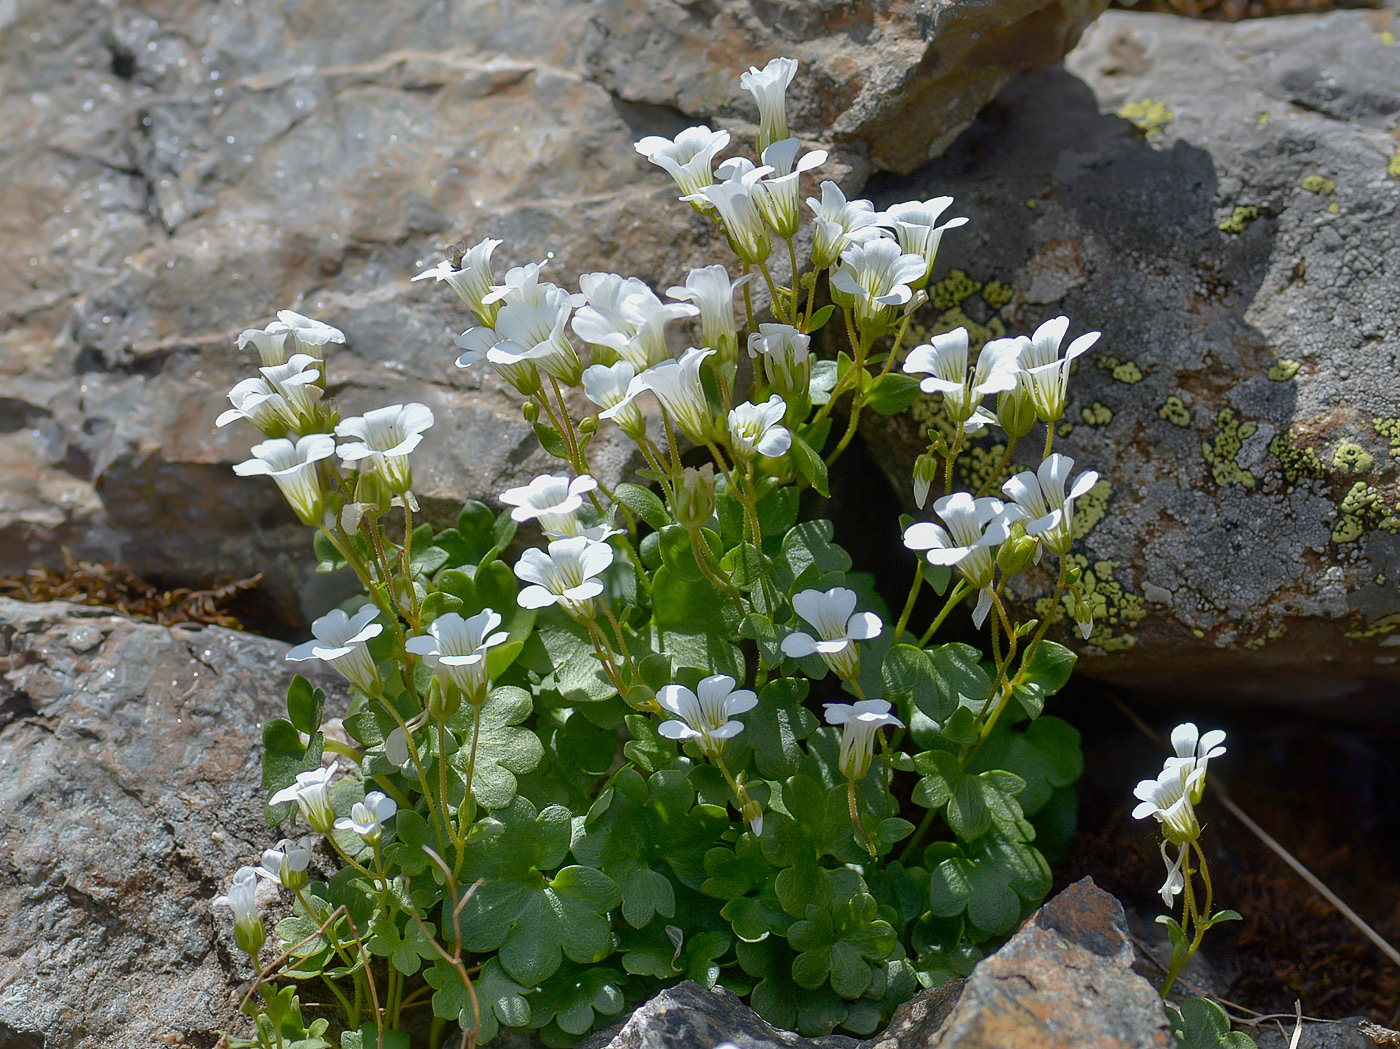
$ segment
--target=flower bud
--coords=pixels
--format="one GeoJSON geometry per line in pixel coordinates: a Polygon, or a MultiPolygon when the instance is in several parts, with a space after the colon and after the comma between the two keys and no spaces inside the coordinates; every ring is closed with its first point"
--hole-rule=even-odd
{"type": "Polygon", "coordinates": [[[430,716],[439,721],[444,721],[454,715],[461,706],[462,698],[462,692],[455,686],[449,682],[438,680],[434,683],[439,686],[430,689],[427,699],[427,709],[430,716]]]}
{"type": "Polygon", "coordinates": [[[913,488],[916,504],[920,509],[924,509],[932,483],[939,477],[939,463],[930,455],[926,453],[920,455],[916,460],[913,472],[913,488]]]}
{"type": "Polygon", "coordinates": [[[590,436],[596,432],[599,425],[599,421],[597,415],[588,415],[577,423],[577,429],[580,435],[586,436],[590,436]]]}
{"type": "Polygon", "coordinates": [[[998,421],[1010,439],[1018,439],[1027,435],[1034,426],[1037,420],[1036,409],[1028,388],[1018,381],[1018,385],[1009,391],[1002,392],[998,397],[997,410],[998,421]]]}
{"type": "Polygon", "coordinates": [[[1026,534],[1023,520],[1018,519],[1011,524],[1009,537],[997,549],[996,563],[1005,576],[1013,576],[1024,570],[1034,560],[1039,544],[1035,538],[1026,534]]]}
{"type": "Polygon", "coordinates": [[[384,480],[376,470],[360,474],[356,487],[356,501],[360,506],[361,513],[372,518],[383,515],[391,509],[392,494],[384,480]]]}
{"type": "Polygon", "coordinates": [[[749,796],[743,803],[740,813],[749,824],[755,836],[761,836],[764,824],[763,809],[760,803],[749,796]]]}
{"type": "Polygon", "coordinates": [[[522,414],[526,422],[532,425],[538,422],[539,416],[539,406],[534,400],[528,400],[522,403],[522,414]]]}
{"type": "Polygon", "coordinates": [[[715,509],[715,481],[713,464],[706,463],[702,468],[686,468],[674,490],[674,509],[677,521],[690,532],[696,532],[708,523],[715,509]]]}
{"type": "Polygon", "coordinates": [[[1075,590],[1070,597],[1070,613],[1082,638],[1088,639],[1092,632],[1094,620],[1093,611],[1087,602],[1075,590]]]}

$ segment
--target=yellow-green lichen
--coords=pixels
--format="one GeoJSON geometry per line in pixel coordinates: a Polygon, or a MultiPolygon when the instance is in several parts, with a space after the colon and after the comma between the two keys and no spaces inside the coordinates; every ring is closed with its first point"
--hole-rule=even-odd
{"type": "Polygon", "coordinates": [[[1125,362],[1111,355],[1100,355],[1095,358],[1096,365],[1102,370],[1108,371],[1115,380],[1127,384],[1134,384],[1142,380],[1143,375],[1137,364],[1132,361],[1125,362]]]}
{"type": "Polygon", "coordinates": [[[1358,480],[1350,488],[1339,505],[1340,516],[1332,531],[1332,541],[1341,544],[1354,541],[1368,531],[1379,529],[1393,534],[1400,530],[1400,519],[1389,508],[1383,495],[1373,486],[1358,480]]]}
{"type": "Polygon", "coordinates": [[[1027,209],[1035,210],[1038,206],[1038,202],[1036,198],[1032,197],[1025,200],[1024,205],[1027,209]]]}
{"type": "Polygon", "coordinates": [[[1373,418],[1373,426],[1378,434],[1388,439],[1389,443],[1389,453],[1392,458],[1400,459],[1400,419],[1392,418],[1373,418]]]}
{"type": "Polygon", "coordinates": [[[1101,402],[1095,401],[1088,407],[1081,410],[1081,417],[1086,424],[1092,426],[1103,426],[1112,421],[1113,411],[1101,402]]]}
{"type": "Polygon", "coordinates": [[[1337,184],[1334,179],[1318,174],[1310,174],[1302,180],[1301,187],[1308,192],[1320,195],[1331,196],[1335,194],[1337,184]]]}
{"type": "Polygon", "coordinates": [[[964,270],[955,268],[949,271],[943,279],[931,285],[927,289],[931,303],[934,309],[940,312],[946,311],[962,304],[966,299],[980,291],[984,286],[984,282],[972,279],[964,270]]]}
{"type": "Polygon", "coordinates": [[[1287,630],[1281,623],[1270,627],[1261,635],[1249,639],[1243,642],[1243,647],[1252,650],[1261,649],[1267,645],[1280,639],[1287,630]]]}
{"type": "Polygon", "coordinates": [[[1359,628],[1345,633],[1346,637],[1355,640],[1372,640],[1385,638],[1400,628],[1400,612],[1395,612],[1377,619],[1359,628]]]}
{"type": "Polygon", "coordinates": [[[1076,542],[1082,539],[1106,516],[1112,492],[1112,485],[1106,478],[1100,478],[1093,487],[1074,503],[1073,537],[1076,542]]]}
{"type": "Polygon", "coordinates": [[[1334,452],[1332,464],[1340,472],[1345,475],[1353,475],[1367,472],[1373,464],[1373,457],[1359,445],[1350,441],[1340,442],[1334,452]]]}
{"type": "MultiPolygon", "coordinates": [[[[1130,630],[1147,616],[1144,598],[1126,588],[1116,575],[1119,567],[1117,562],[1102,560],[1091,563],[1083,555],[1071,554],[1066,557],[1071,567],[1081,569],[1080,591],[1094,618],[1094,629],[1088,642],[1108,652],[1128,650],[1137,642],[1130,630]]],[[[1050,596],[1035,601],[1036,614],[1042,618],[1050,614],[1059,619],[1060,610],[1052,608],[1050,596]]],[[[1063,608],[1068,609],[1067,600],[1063,608]]]]}
{"type": "Polygon", "coordinates": [[[1191,420],[1190,411],[1178,395],[1170,395],[1158,410],[1159,417],[1178,427],[1189,427],[1191,420]]]}
{"type": "Polygon", "coordinates": [[[1301,362],[1290,358],[1280,358],[1268,369],[1267,376],[1270,380],[1281,382],[1292,380],[1301,367],[1301,362]]]}
{"type": "Polygon", "coordinates": [[[1065,438],[1069,437],[1074,431],[1074,424],[1070,422],[1064,422],[1059,424],[1056,430],[1057,437],[1065,438]]]}
{"type": "MultiPolygon", "coordinates": [[[[957,465],[960,473],[970,488],[975,492],[981,491],[984,487],[990,490],[1000,478],[994,476],[1007,449],[1004,441],[988,446],[977,444],[971,444],[960,457],[957,465]]],[[[1018,472],[1021,467],[1011,466],[1009,472],[1018,472]]]]}
{"type": "Polygon", "coordinates": [[[1203,455],[1210,467],[1217,485],[1239,484],[1247,488],[1253,488],[1257,482],[1254,474],[1238,464],[1237,457],[1243,446],[1243,442],[1257,431],[1257,423],[1250,421],[1240,421],[1233,409],[1224,408],[1216,416],[1217,432],[1202,444],[1203,455]]]}
{"type": "Polygon", "coordinates": [[[988,306],[995,310],[1000,310],[1010,302],[1014,294],[1012,286],[1000,280],[995,279],[986,283],[981,290],[981,296],[988,306]]]}
{"type": "Polygon", "coordinates": [[[1229,217],[1218,223],[1218,229],[1228,234],[1241,234],[1259,215],[1258,207],[1251,205],[1235,206],[1229,217]]]}
{"type": "Polygon", "coordinates": [[[1326,465],[1319,455],[1311,448],[1302,446],[1297,443],[1297,434],[1292,428],[1272,438],[1268,449],[1279,461],[1283,471],[1288,491],[1293,491],[1298,480],[1302,478],[1322,479],[1327,473],[1326,465]]]}
{"type": "Polygon", "coordinates": [[[1270,114],[1266,111],[1261,111],[1257,114],[1255,123],[1257,128],[1267,126],[1270,121],[1270,114]]]}
{"type": "Polygon", "coordinates": [[[1176,114],[1165,101],[1144,97],[1143,99],[1126,103],[1118,110],[1118,116],[1131,122],[1148,138],[1154,137],[1160,133],[1161,129],[1173,122],[1176,114]]]}
{"type": "Polygon", "coordinates": [[[1391,177],[1400,178],[1400,148],[1396,152],[1390,159],[1387,166],[1387,172],[1391,177]]]}

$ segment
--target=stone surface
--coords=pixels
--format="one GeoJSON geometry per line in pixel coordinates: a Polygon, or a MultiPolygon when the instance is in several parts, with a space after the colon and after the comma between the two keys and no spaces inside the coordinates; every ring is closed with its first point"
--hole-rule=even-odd
{"type": "MultiPolygon", "coordinates": [[[[1062,69],[1037,70],[1014,82],[942,158],[907,179],[880,179],[867,188],[878,204],[949,192],[972,224],[945,239],[941,265],[959,271],[936,285],[929,323],[936,331],[972,321],[975,333],[1024,332],[1063,312],[1072,319],[1071,335],[1100,328],[1104,337],[1077,365],[1067,423],[1055,446],[1104,478],[1084,504],[1082,553],[1099,621],[1080,668],[1112,682],[1147,688],[1208,674],[1213,691],[1316,702],[1399,680],[1400,552],[1400,168],[1395,131],[1400,111],[1400,50],[1380,35],[1385,12],[1342,11],[1229,25],[1115,10],[1093,26],[1062,69]]],[[[911,434],[878,434],[890,474],[907,493],[911,434]]],[[[1036,438],[1015,454],[1022,464],[1039,462],[1036,438]]]]}
{"type": "Polygon", "coordinates": [[[59,562],[60,545],[90,559],[116,559],[157,580],[191,585],[265,570],[267,597],[287,620],[323,609],[327,598],[307,580],[306,537],[269,484],[238,482],[228,466],[246,457],[250,434],[212,427],[227,389],[251,368],[232,346],[237,332],[288,306],[342,327],[350,341],[332,365],[333,392],[348,414],[393,401],[423,400],[438,418],[418,457],[417,482],[430,514],[521,481],[544,465],[510,395],[492,375],[454,369],[450,335],[466,326],[464,313],[445,289],[409,284],[409,277],[461,236],[505,238],[504,264],[549,258],[557,280],[602,267],[623,268],[665,288],[695,262],[714,261],[706,225],[675,201],[669,180],[634,154],[634,140],[709,118],[744,133],[756,112],[736,81],[743,68],[789,50],[807,63],[794,94],[794,129],[815,139],[839,139],[824,175],[855,187],[874,163],[907,168],[956,131],[1018,69],[1057,59],[1104,0],[886,3],[574,0],[399,0],[178,0],[80,5],[17,0],[0,4],[0,130],[7,152],[0,207],[0,572],[59,562]]]}
{"type": "Polygon", "coordinates": [[[25,604],[0,598],[0,1045],[39,1049],[145,1049],[158,1037],[179,1036],[207,1046],[237,1016],[231,998],[240,971],[227,912],[216,918],[209,903],[237,866],[253,861],[269,842],[261,808],[259,723],[281,708],[290,673],[281,659],[283,644],[217,628],[169,628],[127,620],[97,609],[59,604],[25,604]]]}
{"type": "Polygon", "coordinates": [[[1311,1023],[1304,1021],[1299,1039],[1295,1044],[1291,1043],[1296,1022],[1287,1020],[1279,1020],[1282,1030],[1271,1025],[1260,1027],[1248,1032],[1254,1039],[1258,1049],[1371,1049],[1378,1044],[1385,1044],[1367,1038],[1357,1026],[1358,1022],[1370,1023],[1359,1017],[1341,1021],[1311,1023]]]}

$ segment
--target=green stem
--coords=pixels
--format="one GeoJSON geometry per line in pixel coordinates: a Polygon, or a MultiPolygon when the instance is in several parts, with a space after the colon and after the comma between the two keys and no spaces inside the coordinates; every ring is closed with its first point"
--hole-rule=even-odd
{"type": "Polygon", "coordinates": [[[1017,442],[1017,438],[1008,438],[1005,450],[993,470],[976,493],[975,498],[979,498],[985,495],[998,481],[1010,462],[1017,442]]]}
{"type": "Polygon", "coordinates": [[[922,559],[916,565],[913,579],[910,589],[893,634],[893,645],[900,644],[912,613],[923,582],[923,574],[921,569],[922,559]]]}
{"type": "Polygon", "coordinates": [[[688,531],[692,552],[700,572],[710,583],[725,592],[731,599],[741,620],[747,614],[742,601],[742,594],[729,580],[719,573],[723,572],[722,566],[718,573],[710,568],[705,550],[708,544],[702,542],[697,531],[688,531]]]}
{"type": "Polygon", "coordinates": [[[772,301],[772,308],[779,321],[786,324],[790,322],[775,283],[772,278],[769,270],[764,262],[760,262],[758,265],[769,290],[772,301]]]}
{"type": "Polygon", "coordinates": [[[857,837],[868,853],[874,858],[878,856],[878,848],[860,823],[856,794],[856,780],[847,776],[849,813],[857,837]]]}
{"type": "Polygon", "coordinates": [[[793,237],[786,237],[791,267],[791,299],[790,312],[795,326],[800,312],[800,276],[793,237]]]}
{"type": "Polygon", "coordinates": [[[898,861],[902,864],[907,862],[929,830],[936,815],[939,810],[934,808],[928,808],[918,825],[899,855],[898,861]]]}
{"type": "Polygon", "coordinates": [[[1054,428],[1053,423],[1046,422],[1046,439],[1042,456],[1043,460],[1049,457],[1051,453],[1054,435],[1054,428]]]}
{"type": "MultiPolygon", "coordinates": [[[[751,334],[758,331],[755,321],[755,316],[752,301],[751,288],[752,280],[746,280],[743,284],[743,294],[747,325],[747,333],[751,334]]],[[[751,266],[746,261],[743,266],[743,274],[747,277],[751,272],[751,266]]]]}
{"type": "Polygon", "coordinates": [[[925,647],[953,608],[965,595],[969,588],[964,580],[959,580],[954,586],[947,599],[944,606],[919,641],[917,647],[925,647]]]}

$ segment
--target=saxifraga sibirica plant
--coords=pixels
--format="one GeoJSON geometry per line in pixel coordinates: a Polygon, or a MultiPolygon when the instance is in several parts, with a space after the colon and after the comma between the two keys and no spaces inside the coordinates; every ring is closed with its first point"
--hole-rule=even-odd
{"type": "Polygon", "coordinates": [[[238,339],[261,355],[259,374],[235,385],[219,425],[244,420],[264,435],[237,473],[269,475],[314,535],[321,571],[353,570],[365,595],[315,621],[312,640],[289,651],[312,678],[336,671],[351,689],[342,738],[323,732],[324,694],[298,675],[264,737],[268,822],[309,827],[236,875],[226,903],[257,975],[244,1001],[256,1035],[235,1045],[361,1048],[489,1041],[502,1026],[535,1030],[547,1044],[564,1045],[683,978],[732,989],[778,1027],[870,1035],[915,991],[964,975],[1041,902],[1051,881],[1040,843],[1067,838],[1081,762],[1077,732],[1041,710],[1070,674],[1074,655],[1044,635],[1064,607],[1087,635],[1092,621],[1070,560],[1076,504],[1097,478],[1052,449],[1072,363],[1098,336],[1081,334],[1062,352],[1066,318],[974,350],[963,328],[905,347],[946,230],[949,197],[876,210],[825,181],[801,209],[799,180],[826,160],[788,134],[783,96],[797,63],[781,58],[742,77],[760,107],[759,158],[716,161],[730,134],[701,127],[636,145],[725,236],[736,261],[697,268],[664,300],[638,278],[590,272],[569,292],[532,262],[499,274],[489,239],[417,276],[448,284],[472,316],[457,342],[459,368],[491,368],[521,395],[524,415],[559,468],[499,495],[500,515],[473,501],[445,531],[416,521],[412,458],[435,421],[424,404],[396,404],[344,419],[327,396],[327,350],[345,340],[339,330],[290,312],[238,339]],[[864,412],[901,413],[923,393],[936,396],[941,416],[911,481],[929,521],[904,520],[904,544],[920,558],[902,608],[893,615],[822,519],[803,519],[804,490],[828,494],[828,469],[851,443],[864,412]],[[959,455],[988,426],[1008,434],[1000,471],[974,492],[957,489],[959,455]],[[1035,566],[1054,580],[1050,617],[1019,621],[1006,599],[1009,580],[1035,566]],[[636,477],[609,485],[590,466],[590,442],[610,426],[635,448],[636,477]],[[267,947],[255,897],[259,876],[291,893],[293,909],[267,947]],[[949,614],[968,605],[991,654],[937,637],[949,614]],[[1043,454],[1033,468],[1012,467],[1014,447],[1043,425],[1043,454]],[[822,357],[813,337],[827,324],[843,333],[841,351],[822,357]],[[804,219],[813,223],[809,266],[801,266],[797,235],[804,219]],[[936,615],[916,623],[923,588],[942,599],[936,615]],[[508,565],[518,528],[531,545],[508,565]]]}

